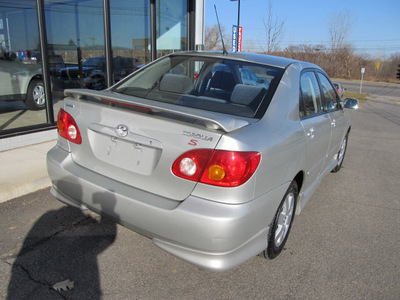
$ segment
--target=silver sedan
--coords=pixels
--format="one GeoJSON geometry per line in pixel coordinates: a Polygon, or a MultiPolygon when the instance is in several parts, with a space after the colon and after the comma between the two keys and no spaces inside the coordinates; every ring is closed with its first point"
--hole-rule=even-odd
{"type": "Polygon", "coordinates": [[[62,202],[84,209],[90,209],[150,238],[160,248],[193,264],[216,271],[228,270],[261,253],[267,258],[273,258],[282,252],[290,231],[295,213],[300,213],[326,173],[338,171],[342,166],[351,126],[349,118],[329,78],[321,68],[309,63],[265,55],[198,52],[183,52],[169,55],[150,64],[105,91],[66,90],[64,104],[58,115],[59,142],[47,155],[48,170],[52,183],[51,193],[62,202]],[[258,80],[245,80],[242,75],[253,72],[258,80]]]}

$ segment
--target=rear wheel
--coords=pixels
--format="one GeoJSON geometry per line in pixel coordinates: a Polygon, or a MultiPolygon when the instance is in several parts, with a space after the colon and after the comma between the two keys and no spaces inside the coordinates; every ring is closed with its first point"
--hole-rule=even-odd
{"type": "Polygon", "coordinates": [[[45,107],[45,93],[44,88],[43,81],[39,79],[33,79],[30,83],[28,89],[26,98],[25,103],[26,108],[30,110],[37,110],[44,109],[45,107]]]}
{"type": "Polygon", "coordinates": [[[296,181],[292,181],[287,191],[284,196],[282,201],[279,207],[271,224],[268,239],[268,245],[267,249],[263,253],[265,258],[273,259],[278,256],[283,249],[288,237],[292,224],[294,218],[296,205],[298,194],[298,187],[296,181]]]}
{"type": "Polygon", "coordinates": [[[337,164],[336,166],[331,172],[335,173],[339,171],[341,169],[345,155],[347,147],[348,137],[348,133],[347,133],[342,142],[341,146],[337,155],[337,164]]]}

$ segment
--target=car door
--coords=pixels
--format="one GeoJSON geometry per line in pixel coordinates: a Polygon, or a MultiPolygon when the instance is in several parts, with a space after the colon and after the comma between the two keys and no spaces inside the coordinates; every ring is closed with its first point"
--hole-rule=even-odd
{"type": "Polygon", "coordinates": [[[321,91],[314,71],[310,70],[302,73],[300,83],[300,117],[306,139],[307,151],[307,178],[306,184],[309,186],[316,182],[321,173],[326,160],[331,138],[331,120],[328,114],[323,108],[323,101],[321,91]]]}
{"type": "Polygon", "coordinates": [[[345,133],[346,127],[346,119],[344,111],[340,105],[340,100],[336,92],[334,87],[326,75],[318,71],[317,74],[321,88],[323,99],[324,109],[328,114],[330,118],[331,124],[331,140],[327,158],[326,166],[329,166],[329,162],[335,159],[335,156],[338,152],[345,133]]]}

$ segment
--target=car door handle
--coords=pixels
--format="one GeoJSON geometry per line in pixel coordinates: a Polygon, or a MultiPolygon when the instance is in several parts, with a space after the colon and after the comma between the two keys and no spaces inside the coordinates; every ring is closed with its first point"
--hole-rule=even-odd
{"type": "Polygon", "coordinates": [[[314,129],[312,128],[310,129],[309,130],[306,134],[308,138],[309,136],[311,139],[314,138],[314,129]]]}

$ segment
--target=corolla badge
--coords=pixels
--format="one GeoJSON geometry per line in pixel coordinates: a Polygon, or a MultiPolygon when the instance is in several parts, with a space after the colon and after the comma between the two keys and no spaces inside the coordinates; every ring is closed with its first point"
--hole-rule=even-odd
{"type": "Polygon", "coordinates": [[[118,125],[116,131],[117,134],[121,137],[125,137],[127,136],[129,131],[127,126],[123,125],[118,125]]]}

